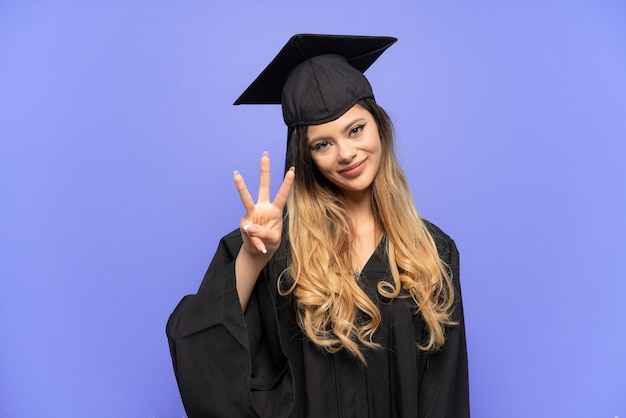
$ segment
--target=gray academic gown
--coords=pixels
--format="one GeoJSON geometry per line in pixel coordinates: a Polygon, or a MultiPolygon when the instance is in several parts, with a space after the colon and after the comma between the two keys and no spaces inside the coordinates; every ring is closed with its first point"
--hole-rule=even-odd
{"type": "Polygon", "coordinates": [[[391,275],[385,253],[386,244],[384,237],[358,279],[367,294],[378,304],[383,320],[373,339],[384,348],[364,350],[367,362],[366,367],[343,350],[335,354],[329,354],[315,347],[304,335],[297,323],[295,306],[291,298],[278,295],[276,284],[277,278],[287,265],[285,246],[278,250],[260,275],[244,316],[240,306],[236,289],[234,261],[242,243],[239,230],[233,231],[222,239],[197,294],[185,296],[168,319],[167,332],[174,369],[185,410],[190,418],[203,417],[382,418],[435,417],[469,417],[469,396],[466,346],[459,278],[458,252],[454,242],[436,226],[427,223],[439,250],[440,257],[451,269],[456,296],[453,318],[458,324],[447,329],[445,345],[437,352],[426,353],[416,349],[416,342],[421,342],[424,324],[407,298],[386,299],[377,293],[376,284],[382,280],[390,281],[391,275]]]}

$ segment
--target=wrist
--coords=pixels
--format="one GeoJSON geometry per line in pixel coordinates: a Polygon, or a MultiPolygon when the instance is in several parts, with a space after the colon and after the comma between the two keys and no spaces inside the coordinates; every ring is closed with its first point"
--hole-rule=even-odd
{"type": "Polygon", "coordinates": [[[241,259],[247,263],[265,265],[273,255],[275,251],[270,251],[268,250],[264,253],[252,247],[252,251],[248,250],[245,244],[243,244],[237,256],[238,259],[241,259]]]}

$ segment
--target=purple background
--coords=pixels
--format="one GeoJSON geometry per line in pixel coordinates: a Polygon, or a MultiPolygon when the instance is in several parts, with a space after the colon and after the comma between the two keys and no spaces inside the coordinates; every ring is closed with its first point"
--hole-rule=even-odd
{"type": "Polygon", "coordinates": [[[184,417],[163,332],[167,318],[182,295],[196,291],[220,236],[235,228],[243,212],[232,182],[232,170],[239,169],[253,186],[258,179],[258,160],[265,149],[273,156],[275,186],[282,170],[285,136],[279,106],[230,106],[292,34],[309,32],[397,36],[399,40],[367,73],[379,101],[396,122],[401,157],[421,213],[453,236],[460,247],[471,373],[472,412],[475,417],[626,417],[626,280],[622,267],[626,251],[626,4],[618,0],[440,1],[196,1],[2,1],[0,12],[0,417],[184,417]]]}

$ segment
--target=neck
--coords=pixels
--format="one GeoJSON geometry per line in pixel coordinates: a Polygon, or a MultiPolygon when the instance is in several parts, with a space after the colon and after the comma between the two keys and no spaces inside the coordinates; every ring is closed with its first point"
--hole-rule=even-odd
{"type": "Polygon", "coordinates": [[[354,235],[352,238],[352,268],[356,271],[362,271],[367,261],[377,246],[381,233],[374,216],[371,200],[371,193],[362,193],[358,199],[353,196],[346,196],[345,204],[353,227],[354,235]]]}
{"type": "Polygon", "coordinates": [[[346,208],[351,219],[354,223],[366,220],[367,219],[373,219],[373,212],[371,195],[371,189],[367,192],[344,195],[346,208]]]}

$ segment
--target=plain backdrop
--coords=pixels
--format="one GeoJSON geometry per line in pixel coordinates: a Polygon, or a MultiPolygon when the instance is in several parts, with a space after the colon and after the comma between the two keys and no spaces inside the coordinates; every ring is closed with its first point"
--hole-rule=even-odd
{"type": "Polygon", "coordinates": [[[196,291],[221,236],[237,227],[243,211],[231,178],[238,168],[254,188],[258,178],[258,159],[266,149],[272,158],[274,187],[281,179],[286,132],[278,106],[231,106],[234,101],[294,33],[327,33],[394,36],[400,39],[366,72],[378,100],[396,123],[399,154],[420,213],[452,235],[461,251],[473,417],[574,417],[605,418],[626,417],[626,278],[623,267],[626,250],[626,4],[620,0],[436,1],[256,1],[164,0],[160,1],[0,0],[0,417],[176,417],[184,416],[172,369],[164,329],[167,318],[182,296],[196,291]]]}

